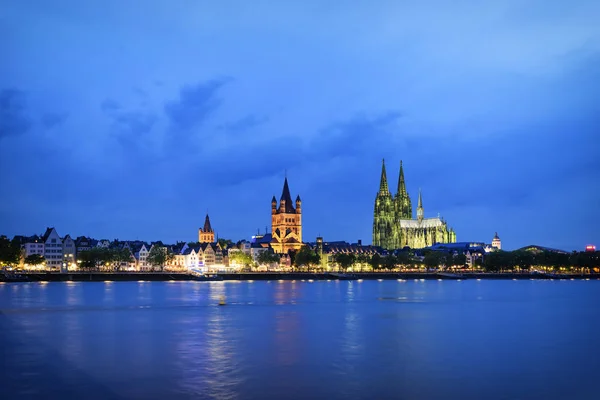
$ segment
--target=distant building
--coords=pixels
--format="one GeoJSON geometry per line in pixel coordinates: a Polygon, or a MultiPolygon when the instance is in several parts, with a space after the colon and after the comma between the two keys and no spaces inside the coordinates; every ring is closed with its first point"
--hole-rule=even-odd
{"type": "Polygon", "coordinates": [[[91,242],[93,242],[91,239],[84,236],[79,236],[75,241],[76,251],[76,255],[81,252],[84,251],[89,251],[92,247],[96,246],[91,242]]]}
{"type": "Polygon", "coordinates": [[[21,248],[23,252],[23,257],[27,257],[34,254],[44,256],[45,253],[44,248],[44,244],[41,238],[37,235],[33,235],[28,237],[22,236],[17,237],[21,244],[21,248]]]}
{"type": "Polygon", "coordinates": [[[382,247],[389,250],[407,247],[414,249],[424,248],[437,243],[451,243],[456,242],[456,235],[453,229],[449,228],[446,222],[439,217],[425,218],[421,192],[419,191],[417,214],[417,219],[412,218],[412,203],[406,188],[402,163],[400,163],[400,169],[397,193],[393,198],[388,187],[385,165],[383,161],[379,191],[375,200],[373,227],[373,245],[382,247]]]}
{"type": "Polygon", "coordinates": [[[77,268],[76,263],[76,245],[74,240],[68,234],[62,239],[62,243],[63,263],[68,264],[64,267],[73,270],[77,268]]]}
{"type": "Polygon", "coordinates": [[[147,258],[151,248],[148,244],[143,243],[141,244],[134,244],[131,250],[136,261],[136,270],[146,272],[152,270],[152,266],[147,262],[147,258]]]}
{"type": "Polygon", "coordinates": [[[299,194],[296,198],[295,207],[292,201],[287,179],[286,176],[282,193],[278,207],[276,197],[273,196],[271,204],[272,225],[271,234],[271,246],[276,253],[287,253],[291,250],[299,250],[302,246],[302,223],[301,202],[299,194]]]}
{"type": "Polygon", "coordinates": [[[544,252],[552,252],[560,254],[569,254],[569,252],[563,250],[551,248],[535,245],[531,245],[518,249],[518,251],[528,251],[533,253],[536,254],[544,252]]]}
{"type": "Polygon", "coordinates": [[[596,250],[596,246],[592,245],[587,245],[585,249],[586,252],[595,252],[596,250]]]}
{"type": "Polygon", "coordinates": [[[497,250],[501,250],[502,249],[501,245],[501,241],[499,237],[497,232],[496,231],[494,238],[493,238],[491,246],[497,250]]]}
{"type": "Polygon", "coordinates": [[[208,213],[205,218],[204,226],[198,230],[198,242],[201,243],[214,243],[215,241],[215,236],[214,231],[211,226],[211,225],[208,213]]]}
{"type": "Polygon", "coordinates": [[[44,256],[46,260],[46,267],[51,270],[55,269],[59,269],[63,272],[66,272],[66,268],[63,268],[63,254],[62,241],[55,228],[49,226],[44,234],[41,239],[44,244],[44,256]]]}
{"type": "Polygon", "coordinates": [[[381,247],[368,245],[362,245],[361,241],[352,244],[344,241],[324,242],[322,237],[317,237],[316,242],[306,243],[320,256],[321,262],[321,267],[325,269],[331,269],[335,262],[334,259],[336,254],[342,253],[347,254],[352,254],[357,256],[357,264],[362,268],[367,266],[367,259],[376,254],[382,255],[385,254],[385,250],[381,247]],[[364,256],[364,259],[361,264],[360,256],[364,256]]]}

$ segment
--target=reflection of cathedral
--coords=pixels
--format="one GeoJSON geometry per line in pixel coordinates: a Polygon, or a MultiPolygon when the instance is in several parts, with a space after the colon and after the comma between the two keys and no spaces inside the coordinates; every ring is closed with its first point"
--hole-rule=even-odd
{"type": "Polygon", "coordinates": [[[279,207],[277,207],[277,201],[274,195],[271,202],[272,213],[272,235],[271,246],[276,253],[286,253],[290,250],[299,250],[302,246],[301,200],[299,194],[296,198],[294,207],[286,177],[284,183],[282,194],[280,200],[279,207]]]}
{"type": "Polygon", "coordinates": [[[383,162],[379,192],[376,197],[375,204],[373,228],[373,245],[382,247],[386,249],[393,249],[406,247],[415,248],[422,248],[430,246],[436,243],[456,243],[456,233],[448,227],[447,223],[439,217],[425,219],[421,193],[419,193],[417,212],[417,219],[412,219],[412,203],[406,189],[402,163],[401,161],[397,193],[393,198],[388,187],[385,165],[383,162]]]}

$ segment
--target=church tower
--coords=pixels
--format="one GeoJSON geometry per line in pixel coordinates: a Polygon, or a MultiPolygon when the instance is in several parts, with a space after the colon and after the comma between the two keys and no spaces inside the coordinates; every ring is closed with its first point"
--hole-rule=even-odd
{"type": "Polygon", "coordinates": [[[205,218],[205,220],[203,228],[200,228],[198,232],[198,242],[203,243],[214,243],[215,239],[215,236],[214,231],[211,226],[211,225],[208,213],[205,218]]]}
{"type": "Polygon", "coordinates": [[[302,246],[302,239],[301,200],[299,194],[295,199],[295,208],[292,200],[288,184],[286,176],[282,193],[278,207],[276,197],[274,195],[271,202],[272,226],[272,237],[271,246],[275,253],[287,253],[291,250],[299,250],[302,246]]]}
{"type": "Polygon", "coordinates": [[[402,161],[400,161],[400,171],[399,175],[397,192],[394,199],[396,215],[396,218],[401,219],[412,219],[412,209],[411,200],[407,192],[406,188],[403,168],[402,161]]]}
{"type": "Polygon", "coordinates": [[[424,217],[424,210],[422,204],[422,199],[421,190],[419,189],[418,205],[417,210],[417,220],[422,221],[424,217]]]}
{"type": "Polygon", "coordinates": [[[373,238],[372,242],[374,246],[380,246],[386,249],[393,249],[398,248],[397,231],[394,227],[395,225],[395,217],[394,202],[388,186],[385,166],[385,162],[383,159],[379,191],[376,196],[374,211],[373,232],[373,238]]]}

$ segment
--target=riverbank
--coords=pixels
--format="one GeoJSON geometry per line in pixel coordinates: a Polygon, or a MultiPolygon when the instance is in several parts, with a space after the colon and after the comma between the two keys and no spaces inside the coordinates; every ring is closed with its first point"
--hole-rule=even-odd
{"type": "Polygon", "coordinates": [[[285,280],[390,280],[456,280],[475,279],[498,280],[522,280],[577,279],[600,279],[600,274],[560,274],[520,273],[430,273],[408,272],[397,273],[391,272],[371,272],[346,274],[330,273],[307,273],[303,272],[283,273],[226,273],[205,277],[184,273],[156,272],[152,273],[130,272],[108,273],[95,272],[91,273],[38,273],[18,273],[11,276],[0,275],[0,281],[7,282],[52,282],[75,281],[79,282],[124,281],[245,281],[255,280],[260,281],[285,280]]]}

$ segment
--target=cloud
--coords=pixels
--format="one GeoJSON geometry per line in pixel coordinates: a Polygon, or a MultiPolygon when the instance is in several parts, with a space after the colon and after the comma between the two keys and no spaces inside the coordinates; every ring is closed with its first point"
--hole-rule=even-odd
{"type": "Polygon", "coordinates": [[[219,90],[232,79],[216,79],[210,81],[201,83],[194,85],[187,85],[181,88],[178,99],[165,103],[164,110],[171,124],[173,130],[188,130],[196,127],[203,123],[220,104],[221,100],[215,97],[219,90]]]}
{"type": "Polygon", "coordinates": [[[125,132],[134,136],[140,136],[151,131],[157,120],[157,116],[151,112],[137,111],[126,111],[115,114],[114,118],[115,126],[118,131],[125,132]]]}
{"type": "Polygon", "coordinates": [[[121,109],[121,106],[116,100],[108,98],[101,103],[101,110],[106,113],[109,114],[113,113],[121,109]]]}
{"type": "Polygon", "coordinates": [[[32,122],[30,118],[27,114],[25,104],[26,96],[23,91],[16,89],[4,89],[0,91],[0,137],[17,136],[27,133],[32,126],[32,122]]]}
{"type": "Polygon", "coordinates": [[[230,123],[223,124],[218,127],[220,129],[227,130],[232,132],[236,132],[245,131],[252,128],[265,124],[269,121],[269,117],[265,116],[258,116],[254,114],[250,114],[246,116],[234,121],[230,123]]]}
{"type": "Polygon", "coordinates": [[[238,139],[234,146],[208,152],[199,160],[190,165],[189,174],[193,176],[200,170],[212,169],[215,165],[219,165],[219,174],[210,174],[204,177],[216,186],[234,186],[243,184],[248,181],[260,180],[281,174],[285,170],[326,164],[336,157],[349,157],[364,158],[366,152],[379,149],[386,140],[390,140],[391,133],[390,129],[403,115],[395,110],[376,114],[372,116],[359,115],[329,125],[320,130],[317,135],[302,144],[300,139],[287,139],[283,141],[278,137],[260,140],[254,136],[238,139]]]}
{"type": "Polygon", "coordinates": [[[47,113],[42,116],[41,121],[42,125],[47,129],[51,129],[62,124],[67,120],[68,114],[66,113],[47,113]]]}
{"type": "Polygon", "coordinates": [[[140,97],[144,98],[148,97],[148,93],[143,89],[139,87],[135,86],[132,89],[133,92],[140,97]]]}

